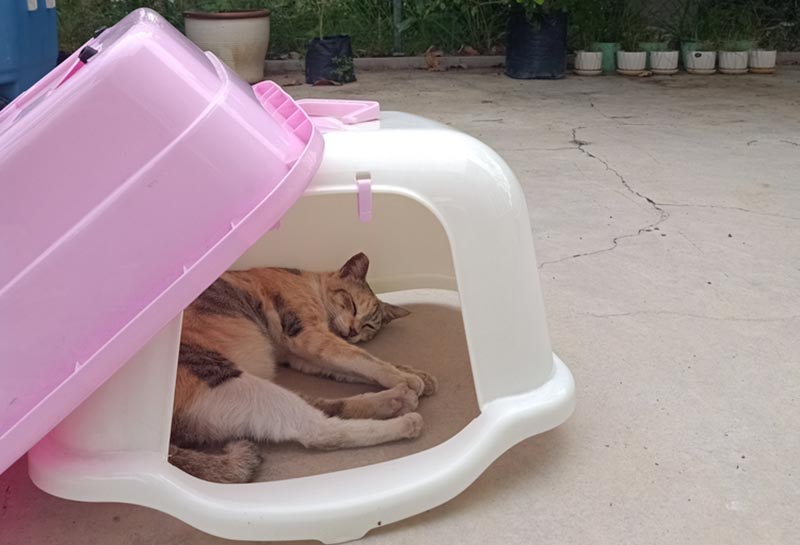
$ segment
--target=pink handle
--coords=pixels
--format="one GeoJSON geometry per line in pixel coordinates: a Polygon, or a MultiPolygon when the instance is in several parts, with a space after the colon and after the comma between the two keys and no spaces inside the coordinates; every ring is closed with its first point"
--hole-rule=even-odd
{"type": "Polygon", "coordinates": [[[329,117],[337,119],[345,124],[355,124],[363,122],[377,120],[380,115],[380,106],[378,102],[374,101],[340,100],[326,99],[303,99],[296,102],[310,117],[329,117]]]}

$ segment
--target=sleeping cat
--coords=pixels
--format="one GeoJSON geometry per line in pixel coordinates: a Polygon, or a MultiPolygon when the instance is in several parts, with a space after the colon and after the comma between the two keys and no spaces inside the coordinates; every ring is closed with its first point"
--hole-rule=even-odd
{"type": "Polygon", "coordinates": [[[302,272],[296,269],[266,268],[227,272],[206,290],[184,312],[173,413],[172,436],[169,459],[172,464],[197,477],[216,482],[246,482],[252,480],[261,462],[257,442],[296,441],[309,448],[332,449],[365,446],[419,436],[423,419],[415,411],[419,397],[436,392],[437,380],[423,371],[382,361],[353,344],[372,339],[385,324],[410,313],[406,309],[380,301],[365,282],[369,261],[363,252],[352,257],[339,271],[327,273],[302,272]],[[301,372],[329,377],[338,380],[378,385],[385,390],[341,399],[306,399],[272,382],[277,364],[286,364],[301,372]],[[193,449],[210,445],[225,445],[220,453],[193,449]]]}

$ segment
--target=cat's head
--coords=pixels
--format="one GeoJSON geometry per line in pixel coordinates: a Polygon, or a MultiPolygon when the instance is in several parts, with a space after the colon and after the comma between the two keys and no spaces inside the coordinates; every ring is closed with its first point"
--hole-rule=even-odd
{"type": "Polygon", "coordinates": [[[365,254],[359,253],[349,259],[341,269],[329,274],[326,282],[329,320],[329,326],[332,331],[351,343],[363,342],[372,339],[383,326],[397,318],[407,316],[411,312],[401,307],[380,301],[365,281],[370,261],[365,254]]]}

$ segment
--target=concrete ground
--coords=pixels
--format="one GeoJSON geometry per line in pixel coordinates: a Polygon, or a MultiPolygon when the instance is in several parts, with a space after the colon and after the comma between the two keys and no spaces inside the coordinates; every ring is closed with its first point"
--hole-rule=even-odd
{"type": "MultiPolygon", "coordinates": [[[[481,138],[503,155],[519,177],[528,198],[554,348],[576,375],[578,408],[567,424],[512,448],[460,497],[423,515],[371,532],[365,543],[555,544],[796,543],[800,532],[800,432],[800,160],[800,70],[783,66],[777,76],[624,78],[568,78],[562,81],[513,81],[492,71],[363,73],[360,82],[339,88],[290,87],[295,96],[359,97],[379,99],[384,109],[404,110],[434,118],[481,138]]],[[[223,543],[162,514],[131,505],[71,503],[42,494],[28,481],[22,461],[0,477],[0,544],[210,544],[223,543]]]]}

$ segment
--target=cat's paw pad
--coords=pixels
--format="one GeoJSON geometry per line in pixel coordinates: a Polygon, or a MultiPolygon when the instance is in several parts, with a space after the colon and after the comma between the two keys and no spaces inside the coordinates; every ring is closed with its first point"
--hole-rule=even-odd
{"type": "Polygon", "coordinates": [[[406,414],[416,409],[418,405],[418,395],[406,385],[402,384],[386,391],[388,398],[384,406],[386,414],[385,417],[390,418],[406,414]]]}
{"type": "Polygon", "coordinates": [[[423,427],[423,419],[421,415],[417,413],[409,413],[399,418],[403,423],[404,428],[403,431],[403,437],[411,439],[419,436],[423,427]]]}

